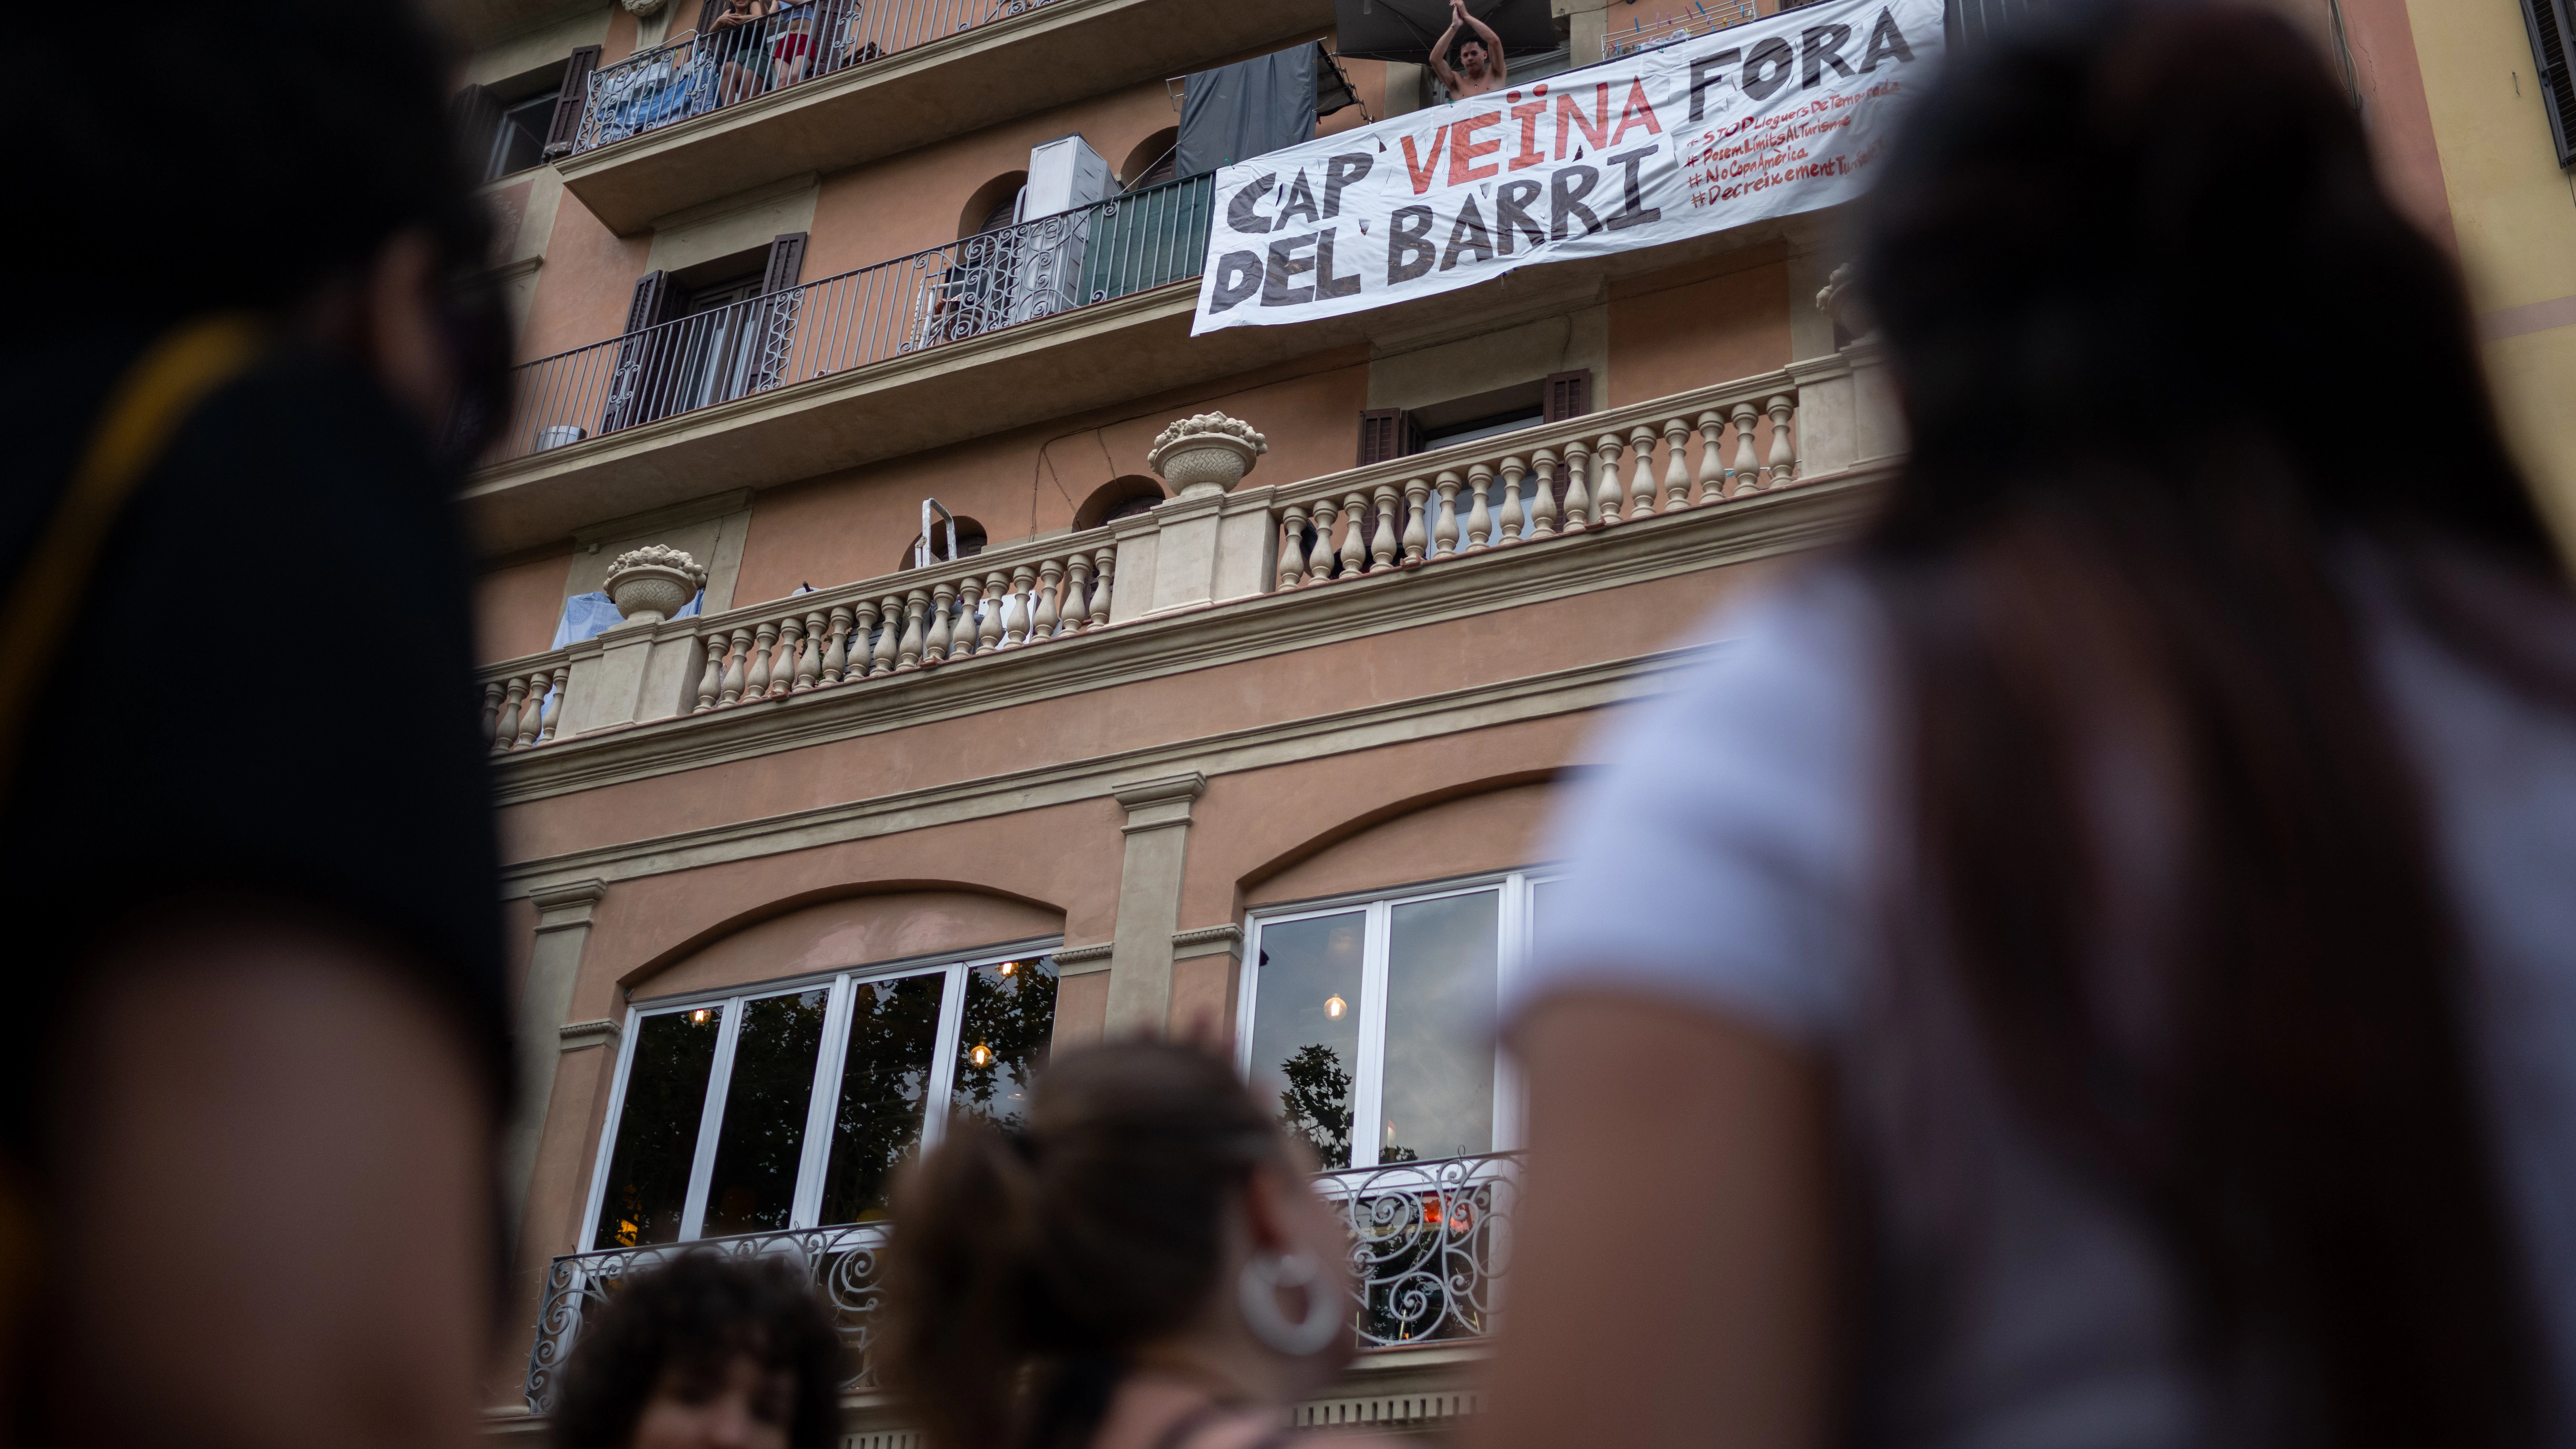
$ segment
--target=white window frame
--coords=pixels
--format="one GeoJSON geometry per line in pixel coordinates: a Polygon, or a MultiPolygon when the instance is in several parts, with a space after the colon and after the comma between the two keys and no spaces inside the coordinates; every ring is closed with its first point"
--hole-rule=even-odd
{"type": "Polygon", "coordinates": [[[1005,962],[1051,955],[1061,948],[1061,938],[1043,938],[956,957],[908,958],[717,991],[646,999],[629,1003],[586,1202],[581,1251],[607,1251],[620,1245],[598,1241],[601,1216],[640,1026],[646,1018],[720,1007],[724,1016],[703,1099],[678,1242],[700,1241],[743,1009],[751,1002],[823,988],[829,992],[794,1196],[785,1232],[817,1228],[846,1053],[853,986],[937,974],[945,978],[924,1107],[922,1149],[934,1147],[944,1131],[950,1106],[969,973],[1005,962]]]}
{"type": "MultiPolygon", "coordinates": [[[[1486,891],[1498,893],[1496,1009],[1527,965],[1534,948],[1535,887],[1565,877],[1563,866],[1531,867],[1264,908],[1248,913],[1244,923],[1246,941],[1235,1016],[1238,1071],[1251,1081],[1263,931],[1268,927],[1365,911],[1358,1048],[1352,1093],[1352,1170],[1377,1167],[1382,1138],[1385,1040],[1392,911],[1398,906],[1486,891]]],[[[1524,1095],[1520,1074],[1508,1053],[1497,1050],[1493,1090],[1494,1152],[1514,1150],[1523,1144],[1524,1095]]]]}

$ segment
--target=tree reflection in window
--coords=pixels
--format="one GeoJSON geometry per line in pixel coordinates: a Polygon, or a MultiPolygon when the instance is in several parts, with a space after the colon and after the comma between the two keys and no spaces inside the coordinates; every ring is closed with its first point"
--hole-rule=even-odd
{"type": "Polygon", "coordinates": [[[848,1041],[820,1219],[823,1225],[865,1221],[884,1216],[893,1171],[919,1149],[945,981],[942,975],[930,974],[852,983],[848,1041]]]}
{"type": "Polygon", "coordinates": [[[788,1226],[801,1161],[808,1111],[829,998],[827,988],[755,999],[743,1004],[704,1218],[703,1234],[716,1235],[782,1230],[788,1226]]]}
{"type": "Polygon", "coordinates": [[[1258,1090],[1277,1094],[1284,1128],[1308,1142],[1325,1168],[1351,1166],[1353,1087],[1358,1059],[1363,948],[1366,931],[1365,913],[1355,912],[1268,925],[1261,935],[1251,1060],[1258,1090]]]}
{"type": "Polygon", "coordinates": [[[619,1128],[593,1242],[600,1247],[674,1242],[679,1237],[707,1088],[722,1027],[723,1007],[711,1006],[644,1017],[638,1025],[619,1128]]]}
{"type": "Polygon", "coordinates": [[[1040,957],[981,966],[967,973],[958,1056],[951,1097],[951,1113],[1013,1128],[1025,1120],[1026,1095],[1036,1072],[1044,1066],[1052,1036],[1058,979],[1053,957],[1040,957]]]}

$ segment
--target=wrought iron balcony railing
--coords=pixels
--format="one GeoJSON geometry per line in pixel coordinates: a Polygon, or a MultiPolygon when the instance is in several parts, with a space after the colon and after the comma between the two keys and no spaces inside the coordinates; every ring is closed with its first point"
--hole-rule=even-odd
{"type": "Polygon", "coordinates": [[[1121,195],[1083,208],[990,231],[926,251],[704,311],[519,366],[513,370],[511,426],[483,461],[504,461],[1198,276],[1202,268],[1210,219],[1212,175],[1204,174],[1121,195]]]}
{"type": "Polygon", "coordinates": [[[590,74],[582,119],[569,149],[577,155],[777,90],[868,63],[927,42],[1040,9],[1050,0],[809,0],[741,24],[698,30],[590,74]]]}
{"type": "MultiPolygon", "coordinates": [[[[1349,1225],[1355,1294],[1352,1326],[1360,1348],[1379,1348],[1476,1338],[1492,1333],[1496,1290],[1508,1268],[1521,1176],[1518,1154],[1500,1153],[1321,1174],[1314,1185],[1349,1225]]],[[[558,1403],[561,1371],[582,1330],[583,1317],[613,1297],[625,1280],[687,1250],[798,1260],[836,1311],[852,1368],[845,1391],[875,1387],[870,1351],[890,1223],[873,1223],[574,1254],[554,1259],[525,1380],[530,1412],[551,1413],[558,1403]]]]}

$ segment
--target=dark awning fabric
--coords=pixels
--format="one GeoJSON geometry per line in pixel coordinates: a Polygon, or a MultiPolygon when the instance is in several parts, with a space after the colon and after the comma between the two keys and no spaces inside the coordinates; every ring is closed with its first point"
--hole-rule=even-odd
{"type": "Polygon", "coordinates": [[[1302,45],[1213,70],[1192,73],[1186,80],[1178,144],[1178,175],[1194,175],[1312,139],[1315,133],[1318,48],[1302,45]]]}
{"type": "MultiPolygon", "coordinates": [[[[1336,53],[1345,58],[1365,58],[1425,65],[1431,46],[1450,24],[1448,0],[1336,0],[1336,53]]],[[[1548,0],[1469,0],[1468,11],[1494,30],[1507,55],[1544,53],[1562,45],[1548,0]]]]}

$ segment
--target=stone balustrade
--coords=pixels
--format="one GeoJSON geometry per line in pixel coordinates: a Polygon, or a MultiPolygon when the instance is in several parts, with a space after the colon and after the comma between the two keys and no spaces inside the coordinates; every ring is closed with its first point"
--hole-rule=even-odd
{"type": "MultiPolygon", "coordinates": [[[[1256,485],[1241,481],[1264,445],[1249,425],[1214,414],[1178,421],[1159,452],[1188,460],[1180,497],[1098,528],[1015,541],[972,556],[696,618],[656,619],[652,607],[594,639],[484,668],[484,728],[497,754],[656,721],[725,714],[845,685],[912,675],[1249,599],[1589,536],[1598,539],[1659,519],[1725,509],[1899,454],[1893,398],[1871,347],[1864,344],[1781,370],[1317,478],[1256,485]]],[[[640,574],[686,566],[640,559],[640,574]]]]}

